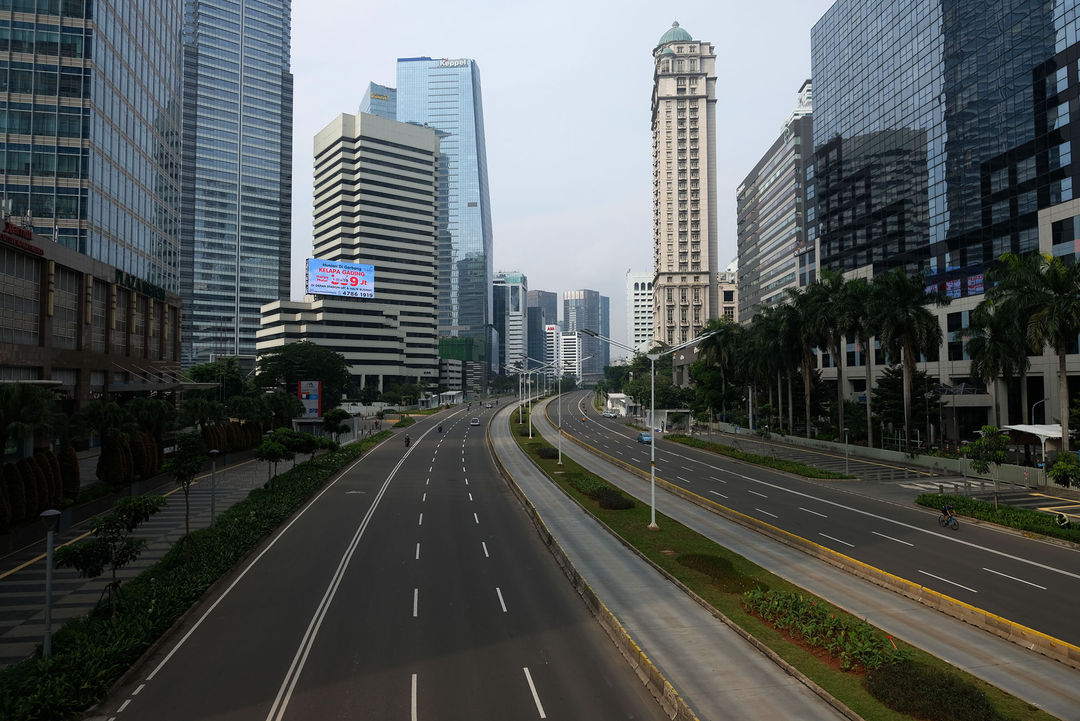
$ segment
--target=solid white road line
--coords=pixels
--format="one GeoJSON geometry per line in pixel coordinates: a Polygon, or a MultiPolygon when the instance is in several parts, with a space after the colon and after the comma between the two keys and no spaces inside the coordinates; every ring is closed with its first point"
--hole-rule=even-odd
{"type": "Polygon", "coordinates": [[[873,534],[905,545],[913,547],[914,545],[913,543],[909,542],[886,535],[875,531],[872,531],[873,534]]]}
{"type": "Polygon", "coordinates": [[[414,588],[413,602],[412,611],[412,615],[415,619],[418,614],[418,588],[414,588]]]}
{"type": "Polygon", "coordinates": [[[482,546],[485,557],[486,558],[490,558],[489,552],[485,542],[482,541],[482,546]]]}
{"type": "Polygon", "coordinates": [[[416,542],[415,556],[415,560],[419,560],[420,554],[420,542],[416,542]]]}
{"type": "MultiPolygon", "coordinates": [[[[176,653],[198,629],[206,619],[245,576],[278,541],[307,510],[319,500],[323,494],[336,484],[338,480],[360,463],[362,459],[358,458],[346,469],[337,475],[334,480],[330,483],[304,506],[284,528],[280,530],[270,543],[256,556],[219,596],[146,678],[147,682],[152,680],[171,659],[176,653]]],[[[377,495],[365,518],[369,516],[377,505],[390,481],[403,463],[403,459],[396,464],[377,495]]],[[[361,526],[366,525],[366,519],[361,526]]]]}
{"type": "Polygon", "coordinates": [[[819,533],[819,535],[826,538],[842,544],[854,548],[854,544],[841,540],[823,533],[819,533]]]}
{"type": "Polygon", "coordinates": [[[479,524],[477,513],[474,512],[474,520],[476,524],[479,524]]]}
{"type": "Polygon", "coordinates": [[[413,673],[411,681],[411,721],[417,721],[417,674],[413,673]]]}
{"type": "Polygon", "coordinates": [[[765,498],[769,497],[766,495],[750,489],[747,489],[749,493],[765,498]]]}
{"type": "Polygon", "coordinates": [[[505,604],[504,599],[501,593],[501,589],[497,586],[496,589],[500,605],[503,613],[507,613],[507,609],[505,604]]]}
{"type": "Polygon", "coordinates": [[[820,517],[827,518],[828,516],[819,512],[803,507],[799,507],[799,509],[812,514],[820,517]]]}
{"type": "Polygon", "coordinates": [[[710,490],[709,493],[719,496],[719,497],[727,499],[729,497],[728,496],[712,490],[710,490]]]}
{"type": "Polygon", "coordinates": [[[918,572],[936,579],[943,582],[947,583],[969,591],[973,593],[977,593],[976,590],[971,588],[952,581],[948,579],[929,573],[920,569],[918,572]]]}
{"type": "Polygon", "coordinates": [[[983,570],[1022,583],[1038,588],[1042,590],[1047,590],[1047,588],[1043,586],[1012,576],[994,570],[989,568],[983,567],[983,570]]]}
{"type": "Polygon", "coordinates": [[[770,513],[759,508],[755,507],[755,510],[759,512],[769,516],[773,518],[778,518],[778,516],[774,514],[770,513]]]}
{"type": "Polygon", "coordinates": [[[546,719],[546,715],[538,695],[530,673],[528,667],[523,667],[524,673],[535,703],[540,719],[546,719]]]}

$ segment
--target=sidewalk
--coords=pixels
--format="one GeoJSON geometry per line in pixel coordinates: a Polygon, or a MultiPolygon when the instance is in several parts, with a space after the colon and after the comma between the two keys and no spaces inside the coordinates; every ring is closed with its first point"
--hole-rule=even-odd
{"type": "MultiPolygon", "coordinates": [[[[44,631],[45,542],[42,529],[40,541],[0,559],[0,668],[19,661],[30,655],[42,642],[44,631]]],[[[135,535],[149,541],[139,559],[120,573],[122,579],[131,578],[160,559],[184,533],[185,506],[183,492],[169,479],[159,476],[146,484],[142,490],[167,496],[168,505],[138,528],[135,535]]],[[[82,578],[72,569],[54,569],[52,623],[54,633],[69,619],[85,615],[97,604],[107,581],[106,577],[90,580],[82,578]]],[[[218,514],[246,497],[250,490],[266,482],[270,463],[253,460],[247,452],[243,461],[235,454],[237,462],[225,468],[219,462],[216,477],[215,509],[218,514]]],[[[191,530],[209,526],[211,499],[211,473],[205,472],[197,477],[190,491],[191,530]]],[[[56,540],[58,545],[69,542],[86,534],[86,525],[84,521],[60,532],[56,540]]],[[[295,460],[278,463],[278,472],[283,473],[293,467],[295,460]]]]}

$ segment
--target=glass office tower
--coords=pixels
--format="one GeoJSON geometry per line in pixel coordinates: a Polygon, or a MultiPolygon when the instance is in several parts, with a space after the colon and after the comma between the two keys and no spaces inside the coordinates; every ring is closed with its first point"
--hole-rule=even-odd
{"type": "Polygon", "coordinates": [[[1071,103],[1074,115],[1079,94],[1076,1],[1017,0],[991,5],[945,0],[838,0],[812,29],[815,158],[807,191],[816,203],[807,234],[819,243],[821,267],[843,270],[872,266],[874,275],[897,265],[926,275],[927,281],[958,298],[982,293],[984,268],[1004,252],[1028,252],[1038,249],[1038,211],[1073,198],[1071,103]]]}
{"type": "Polygon", "coordinates": [[[0,98],[0,122],[3,128],[0,186],[5,214],[62,244],[108,264],[174,294],[179,289],[181,60],[179,3],[168,0],[132,0],[128,2],[0,0],[0,77],[4,78],[0,98]]]}
{"type": "Polygon", "coordinates": [[[359,112],[377,115],[392,120],[397,120],[396,89],[371,82],[368,86],[360,103],[359,112]]]}
{"type": "MultiPolygon", "coordinates": [[[[492,319],[492,236],[480,78],[477,64],[472,59],[436,59],[418,57],[398,59],[396,120],[427,125],[439,131],[442,158],[440,163],[439,292],[439,332],[441,336],[460,336],[480,339],[483,346],[488,346],[492,319]]],[[[477,376],[470,381],[474,387],[487,381],[477,376]]],[[[488,347],[484,359],[490,364],[493,355],[488,347]]]]}
{"type": "Polygon", "coordinates": [[[289,297],[290,277],[291,169],[293,81],[290,68],[291,0],[184,0],[184,209],[182,230],[183,362],[186,367],[222,356],[238,356],[252,363],[262,304],[289,297]]]}

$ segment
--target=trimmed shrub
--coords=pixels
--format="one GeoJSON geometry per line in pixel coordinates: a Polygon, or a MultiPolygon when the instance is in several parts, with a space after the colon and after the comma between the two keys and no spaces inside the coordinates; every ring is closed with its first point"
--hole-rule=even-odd
{"type": "Polygon", "coordinates": [[[932,721],[1005,721],[981,690],[951,673],[929,668],[909,659],[887,664],[866,674],[866,688],[875,698],[896,711],[932,721]]]}
{"type": "Polygon", "coordinates": [[[135,433],[129,439],[129,446],[132,452],[133,470],[133,476],[137,479],[147,479],[151,474],[150,470],[151,468],[144,443],[140,433],[135,433]]]}
{"type": "Polygon", "coordinates": [[[240,450],[243,446],[243,441],[240,423],[233,421],[226,426],[226,448],[223,450],[232,451],[240,450]]]}
{"type": "Polygon", "coordinates": [[[80,468],[77,453],[70,443],[61,448],[58,458],[62,487],[62,496],[73,503],[77,501],[80,491],[81,485],[80,468]]]}
{"type": "Polygon", "coordinates": [[[992,501],[985,501],[965,496],[960,496],[933,494],[922,494],[916,498],[916,503],[938,510],[947,503],[951,503],[958,514],[996,523],[1019,530],[1032,532],[1080,543],[1080,528],[1075,524],[1070,528],[1059,528],[1053,515],[1031,509],[1022,508],[1001,504],[997,509],[992,501]]]}
{"type": "Polygon", "coordinates": [[[6,493],[11,509],[13,523],[19,523],[27,517],[27,509],[25,489],[20,473],[15,463],[2,466],[2,480],[6,489],[6,493]]]}
{"type": "Polygon", "coordinates": [[[53,485],[54,508],[59,508],[63,505],[64,495],[62,470],[61,470],[57,454],[51,448],[45,450],[43,455],[49,469],[50,479],[53,485]]]}
{"type": "Polygon", "coordinates": [[[134,473],[134,461],[129,438],[126,436],[120,436],[118,443],[121,461],[120,467],[121,471],[121,485],[129,485],[135,480],[134,473]]]}
{"type": "Polygon", "coordinates": [[[2,476],[0,476],[0,530],[6,530],[12,523],[13,519],[10,501],[8,500],[7,485],[2,476]]]}
{"type": "Polygon", "coordinates": [[[602,485],[589,495],[593,498],[598,501],[600,507],[605,509],[614,510],[624,510],[634,508],[636,505],[633,500],[618,490],[608,485],[602,485]]]}
{"type": "Polygon", "coordinates": [[[766,586],[760,582],[746,577],[736,570],[730,560],[723,557],[704,554],[680,554],[677,559],[680,564],[709,576],[712,581],[720,590],[730,593],[743,593],[752,589],[768,590],[766,586]]]}
{"type": "Polygon", "coordinates": [[[52,486],[46,467],[41,461],[40,455],[33,455],[25,459],[36,479],[39,504],[40,504],[39,512],[53,507],[52,486]]]}
{"type": "Polygon", "coordinates": [[[542,446],[536,450],[538,457],[545,459],[556,459],[560,456],[557,449],[549,446],[542,446]]]}
{"type": "Polygon", "coordinates": [[[40,493],[38,479],[32,468],[28,465],[28,459],[24,458],[16,462],[15,465],[19,473],[22,480],[22,484],[25,494],[26,501],[24,518],[30,519],[35,517],[43,510],[42,505],[44,499],[41,498],[40,493]]]}

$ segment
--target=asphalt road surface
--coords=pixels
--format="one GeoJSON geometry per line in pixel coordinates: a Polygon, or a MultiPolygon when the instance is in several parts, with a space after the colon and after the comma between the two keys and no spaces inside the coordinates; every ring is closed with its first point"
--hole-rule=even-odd
{"type": "Polygon", "coordinates": [[[232,579],[218,596],[207,600],[100,711],[102,718],[171,720],[398,719],[662,719],[664,715],[577,596],[534,531],[523,509],[496,473],[484,441],[484,430],[494,410],[475,410],[442,415],[443,433],[431,419],[407,429],[414,442],[407,449],[400,434],[369,453],[327,488],[232,579]],[[479,427],[468,424],[473,415],[481,418],[479,427]]]}
{"type": "MultiPolygon", "coordinates": [[[[813,482],[659,439],[656,449],[656,477],[765,522],[939,592],[1073,644],[1080,644],[1080,619],[1075,612],[1076,598],[1080,597],[1080,551],[987,526],[973,525],[961,518],[959,532],[939,527],[937,520],[939,513],[863,495],[857,483],[813,482]]],[[[635,441],[638,432],[618,419],[603,418],[591,408],[591,392],[563,396],[563,429],[605,454],[649,472],[650,446],[635,441]]],[[[557,416],[553,403],[546,411],[549,421],[557,416]]]]}

